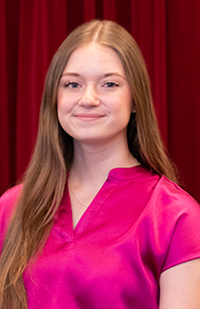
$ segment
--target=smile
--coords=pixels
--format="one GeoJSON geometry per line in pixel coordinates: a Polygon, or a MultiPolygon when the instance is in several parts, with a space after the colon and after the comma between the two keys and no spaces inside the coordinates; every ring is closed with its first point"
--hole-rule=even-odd
{"type": "Polygon", "coordinates": [[[92,121],[100,119],[104,117],[104,115],[100,114],[89,114],[85,113],[83,114],[79,114],[75,115],[76,118],[83,121],[92,121]]]}

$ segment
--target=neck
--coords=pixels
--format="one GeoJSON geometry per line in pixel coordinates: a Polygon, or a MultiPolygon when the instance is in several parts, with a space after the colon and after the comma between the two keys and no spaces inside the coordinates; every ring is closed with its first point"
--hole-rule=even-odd
{"type": "Polygon", "coordinates": [[[117,145],[110,145],[110,144],[106,147],[105,143],[103,146],[95,144],[96,145],[86,145],[78,143],[75,140],[74,145],[74,157],[72,167],[70,173],[70,181],[74,182],[82,182],[90,184],[92,186],[98,185],[106,180],[111,169],[119,167],[131,167],[139,164],[137,161],[131,154],[126,143],[120,143],[117,145]]]}

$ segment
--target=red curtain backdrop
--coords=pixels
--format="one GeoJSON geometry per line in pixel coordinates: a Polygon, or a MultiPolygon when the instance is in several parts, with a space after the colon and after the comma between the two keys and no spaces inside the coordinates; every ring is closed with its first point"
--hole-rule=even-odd
{"type": "Polygon", "coordinates": [[[12,186],[21,178],[29,162],[36,138],[40,103],[45,75],[51,59],[60,44],[64,40],[68,33],[80,24],[95,18],[114,20],[126,28],[134,37],[138,43],[143,53],[151,79],[153,96],[161,132],[165,144],[183,179],[186,190],[200,202],[200,115],[199,91],[200,87],[200,0],[194,0],[105,0],[0,0],[0,83],[1,87],[0,96],[1,107],[0,118],[0,194],[12,186]]]}

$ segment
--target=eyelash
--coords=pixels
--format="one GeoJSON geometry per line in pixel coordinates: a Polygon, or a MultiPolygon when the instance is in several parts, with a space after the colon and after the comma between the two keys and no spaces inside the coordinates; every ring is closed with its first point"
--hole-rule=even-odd
{"type": "MultiPolygon", "coordinates": [[[[69,87],[73,89],[77,89],[79,85],[79,83],[77,82],[68,82],[64,84],[64,87],[67,87],[65,88],[69,87]]],[[[102,85],[105,86],[108,88],[112,88],[120,86],[119,85],[119,84],[115,82],[109,81],[110,82],[106,82],[102,85]]]]}
{"type": "Polygon", "coordinates": [[[106,82],[104,85],[107,85],[108,86],[108,88],[113,88],[113,85],[114,87],[118,87],[119,86],[119,84],[115,82],[106,82]],[[111,87],[108,86],[109,84],[111,87]],[[112,86],[111,86],[112,85],[112,86]]]}
{"type": "Polygon", "coordinates": [[[72,87],[71,88],[75,89],[80,85],[76,82],[68,82],[64,84],[64,87],[66,87],[72,86],[72,87]],[[73,87],[72,85],[75,85],[77,87],[73,87]]]}

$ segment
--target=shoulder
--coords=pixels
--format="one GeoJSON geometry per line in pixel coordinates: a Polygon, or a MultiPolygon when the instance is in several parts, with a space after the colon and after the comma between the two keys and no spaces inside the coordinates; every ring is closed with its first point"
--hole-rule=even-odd
{"type": "Polygon", "coordinates": [[[200,206],[196,200],[178,186],[167,179],[163,175],[155,188],[148,205],[146,213],[151,231],[151,235],[153,235],[159,248],[163,248],[164,258],[162,266],[162,271],[166,269],[186,261],[200,257],[200,231],[199,227],[200,221],[200,206]]]}
{"type": "Polygon", "coordinates": [[[200,206],[198,202],[190,195],[176,184],[167,179],[166,177],[162,176],[155,187],[148,204],[147,209],[153,221],[156,218],[161,230],[167,231],[167,228],[170,228],[173,234],[173,229],[177,229],[183,223],[185,227],[192,229],[192,225],[196,229],[200,222],[200,206]]]}
{"type": "Polygon", "coordinates": [[[18,185],[14,187],[5,192],[0,198],[0,250],[1,250],[3,243],[5,235],[9,222],[9,220],[11,216],[18,199],[20,193],[22,188],[22,185],[18,185]]]}
{"type": "Polygon", "coordinates": [[[21,191],[23,185],[21,184],[19,185],[17,185],[11,188],[4,193],[0,198],[0,210],[2,206],[3,208],[4,206],[5,205],[11,205],[15,202],[19,195],[19,194],[21,191]]]}
{"type": "Polygon", "coordinates": [[[169,209],[171,208],[175,210],[176,209],[180,211],[186,212],[194,210],[198,212],[200,211],[200,206],[196,200],[190,195],[176,184],[172,182],[168,179],[165,177],[163,175],[155,188],[154,193],[152,196],[152,200],[156,199],[157,201],[158,206],[164,207],[164,211],[165,209],[169,209]]]}
{"type": "Polygon", "coordinates": [[[7,221],[11,214],[15,206],[20,193],[23,185],[21,184],[20,184],[6,191],[0,198],[0,223],[2,227],[3,223],[3,222],[7,221]]]}

